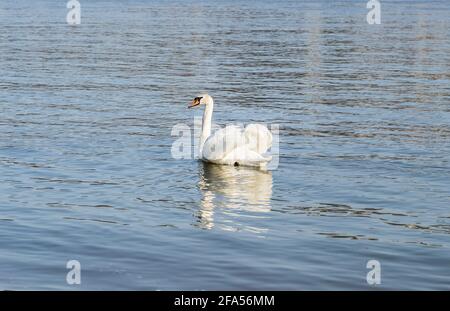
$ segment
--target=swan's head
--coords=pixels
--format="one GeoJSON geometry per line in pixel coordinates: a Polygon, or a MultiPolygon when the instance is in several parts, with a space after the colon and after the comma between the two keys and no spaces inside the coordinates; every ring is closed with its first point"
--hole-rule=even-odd
{"type": "Polygon", "coordinates": [[[203,94],[196,97],[194,98],[189,105],[188,108],[190,108],[201,105],[209,105],[213,103],[213,100],[211,96],[207,94],[203,94]]]}

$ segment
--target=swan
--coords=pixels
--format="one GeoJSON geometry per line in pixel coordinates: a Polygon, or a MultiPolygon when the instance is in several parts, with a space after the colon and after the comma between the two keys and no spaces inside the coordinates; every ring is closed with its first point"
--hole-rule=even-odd
{"type": "Polygon", "coordinates": [[[247,166],[265,168],[272,158],[271,156],[263,156],[272,145],[272,135],[266,126],[259,124],[249,124],[244,128],[234,125],[230,125],[224,128],[218,130],[211,134],[212,121],[212,117],[214,102],[213,98],[208,94],[204,94],[194,98],[188,106],[189,109],[201,105],[205,106],[200,137],[199,152],[199,158],[205,162],[209,162],[222,165],[247,166]]]}

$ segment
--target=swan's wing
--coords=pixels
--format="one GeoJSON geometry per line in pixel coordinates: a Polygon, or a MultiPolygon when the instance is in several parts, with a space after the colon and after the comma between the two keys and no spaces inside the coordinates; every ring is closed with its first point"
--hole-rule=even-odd
{"type": "Polygon", "coordinates": [[[251,166],[260,167],[264,166],[271,161],[272,157],[265,157],[255,151],[250,149],[248,145],[244,145],[233,150],[224,156],[221,162],[227,164],[233,165],[234,164],[246,166],[251,166]]]}
{"type": "Polygon", "coordinates": [[[245,127],[244,134],[247,143],[250,149],[260,154],[265,153],[272,145],[272,134],[266,126],[259,124],[250,124],[245,127]]]}
{"type": "Polygon", "coordinates": [[[246,141],[243,132],[243,128],[238,126],[231,125],[224,128],[220,129],[215,132],[206,140],[202,150],[202,154],[203,158],[207,160],[214,161],[220,160],[226,157],[226,155],[241,146],[245,145],[246,141]]]}

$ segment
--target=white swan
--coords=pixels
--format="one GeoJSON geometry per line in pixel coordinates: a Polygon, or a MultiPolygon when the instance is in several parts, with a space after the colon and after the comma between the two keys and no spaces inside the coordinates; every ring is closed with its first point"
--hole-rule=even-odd
{"type": "Polygon", "coordinates": [[[214,101],[210,95],[205,94],[195,98],[187,108],[191,108],[200,105],[205,105],[200,138],[199,151],[199,157],[204,161],[219,164],[240,166],[238,165],[265,168],[272,157],[263,155],[272,146],[272,135],[266,126],[259,124],[249,124],[244,128],[234,125],[228,126],[211,134],[211,125],[214,101]]]}

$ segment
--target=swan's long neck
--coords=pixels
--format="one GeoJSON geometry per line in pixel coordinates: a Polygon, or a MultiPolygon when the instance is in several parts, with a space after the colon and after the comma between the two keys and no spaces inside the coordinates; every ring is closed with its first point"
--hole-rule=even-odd
{"type": "Polygon", "coordinates": [[[211,127],[213,108],[213,100],[211,99],[205,106],[205,108],[202,121],[202,127],[200,139],[199,153],[200,159],[202,156],[202,152],[204,144],[206,140],[211,134],[211,127]]]}

